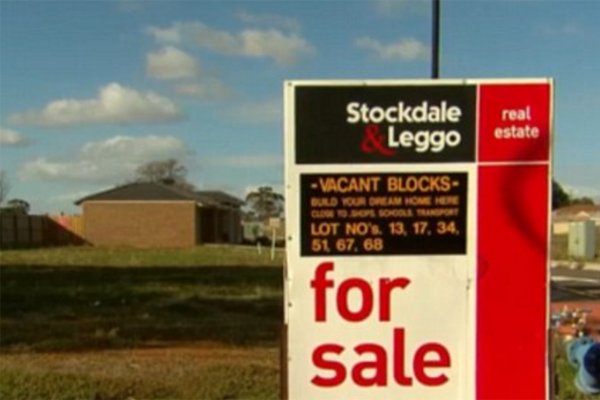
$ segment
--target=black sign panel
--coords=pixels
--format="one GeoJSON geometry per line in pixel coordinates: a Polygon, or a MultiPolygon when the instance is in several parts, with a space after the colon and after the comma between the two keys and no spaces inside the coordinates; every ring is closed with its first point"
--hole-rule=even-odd
{"type": "Polygon", "coordinates": [[[311,174],[300,174],[301,203],[301,256],[348,255],[451,255],[466,254],[467,218],[467,173],[418,173],[311,174]]]}
{"type": "Polygon", "coordinates": [[[475,141],[476,85],[413,86],[299,86],[295,87],[295,132],[296,164],[390,163],[471,162],[475,160],[475,141]]]}

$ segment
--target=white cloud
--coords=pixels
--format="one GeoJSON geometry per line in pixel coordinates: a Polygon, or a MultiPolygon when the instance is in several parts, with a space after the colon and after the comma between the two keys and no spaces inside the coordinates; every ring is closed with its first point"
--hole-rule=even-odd
{"type": "Polygon", "coordinates": [[[96,98],[83,100],[71,99],[64,99],[52,101],[41,110],[29,111],[12,115],[7,119],[12,123],[17,125],[55,128],[64,127],[71,127],[89,125],[127,125],[139,123],[161,123],[177,121],[183,119],[183,114],[174,102],[169,99],[149,91],[141,92],[121,85],[117,83],[111,83],[100,89],[96,98]]]}
{"type": "Polygon", "coordinates": [[[354,44],[360,48],[365,49],[371,52],[381,60],[389,60],[398,59],[406,61],[410,61],[422,59],[427,59],[430,55],[430,51],[428,47],[417,39],[411,38],[403,39],[395,43],[388,44],[384,44],[368,36],[357,38],[354,44]]]}
{"type": "Polygon", "coordinates": [[[148,76],[159,80],[178,81],[173,86],[174,92],[181,96],[190,97],[206,100],[218,100],[230,97],[231,91],[228,86],[215,77],[205,76],[201,72],[200,61],[191,55],[173,46],[168,45],[154,52],[148,53],[146,57],[146,72],[148,76]]]}
{"type": "Polygon", "coordinates": [[[28,139],[18,132],[7,128],[0,127],[0,144],[4,146],[22,146],[26,145],[30,143],[29,139],[28,139]]]}
{"type": "Polygon", "coordinates": [[[269,168],[281,166],[283,163],[283,155],[234,155],[236,156],[221,157],[207,160],[207,163],[214,166],[237,168],[269,168]]]}
{"type": "Polygon", "coordinates": [[[287,36],[278,30],[271,29],[267,31],[253,30],[246,30],[241,33],[243,48],[243,54],[251,57],[262,58],[272,58],[277,63],[281,65],[289,65],[295,63],[298,57],[313,52],[312,47],[303,39],[295,35],[291,35],[287,36]]]}
{"type": "Polygon", "coordinates": [[[283,107],[281,99],[267,99],[269,100],[251,102],[234,107],[230,112],[231,116],[235,119],[240,122],[252,124],[263,124],[278,123],[282,121],[283,115],[283,107]]]}
{"type": "Polygon", "coordinates": [[[172,28],[165,28],[149,27],[145,29],[146,33],[154,37],[155,40],[160,43],[165,43],[178,44],[182,42],[182,38],[180,30],[175,24],[172,28]]]}
{"type": "Polygon", "coordinates": [[[296,34],[286,34],[276,29],[261,30],[255,29],[244,30],[236,34],[212,28],[200,22],[181,23],[174,23],[170,28],[149,27],[145,31],[154,38],[157,42],[174,44],[191,43],[201,48],[211,50],[218,53],[226,55],[273,59],[279,65],[289,65],[297,62],[299,58],[311,54],[315,51],[313,46],[304,39],[296,34]]]}
{"type": "Polygon", "coordinates": [[[384,15],[394,14],[400,12],[404,8],[406,4],[406,0],[375,0],[375,4],[377,12],[384,15]]]}
{"type": "Polygon", "coordinates": [[[431,0],[375,0],[374,2],[377,13],[383,16],[398,16],[412,11],[421,13],[422,11],[429,12],[431,0]]]}
{"type": "Polygon", "coordinates": [[[584,31],[583,27],[574,23],[564,23],[566,24],[559,25],[555,24],[551,25],[546,25],[539,27],[539,32],[544,36],[552,37],[565,36],[563,37],[572,36],[579,36],[584,35],[584,31]]]}
{"type": "Polygon", "coordinates": [[[234,35],[228,32],[214,29],[200,22],[190,22],[184,23],[180,22],[176,22],[169,28],[147,27],[146,32],[150,35],[159,43],[163,43],[180,44],[186,42],[190,42],[202,48],[206,48],[224,54],[237,54],[240,50],[240,42],[234,35]]]}
{"type": "Polygon", "coordinates": [[[19,170],[19,178],[23,180],[36,180],[75,181],[93,183],[103,183],[114,184],[122,182],[132,177],[135,169],[146,162],[174,158],[184,161],[189,155],[189,151],[181,140],[172,136],[161,136],[151,135],[142,137],[116,136],[103,141],[91,142],[84,145],[71,160],[57,159],[49,159],[41,157],[26,163],[19,170]]]}
{"type": "Polygon", "coordinates": [[[279,15],[269,14],[254,14],[243,10],[236,13],[237,19],[247,24],[263,26],[276,27],[295,32],[300,31],[300,25],[298,21],[292,18],[279,15]]]}
{"type": "Polygon", "coordinates": [[[93,191],[86,190],[69,193],[58,195],[53,196],[48,199],[51,202],[56,202],[60,203],[65,202],[73,202],[77,200],[85,197],[97,192],[110,189],[110,187],[107,187],[93,191]]]}
{"type": "Polygon", "coordinates": [[[218,100],[227,98],[231,96],[232,92],[230,88],[222,82],[213,78],[206,78],[196,82],[185,83],[177,84],[174,88],[176,93],[182,96],[198,98],[199,99],[218,100]]]}
{"type": "Polygon", "coordinates": [[[592,187],[594,186],[577,186],[566,184],[563,186],[566,192],[570,195],[574,197],[589,197],[595,199],[600,199],[600,186],[592,187]]]}
{"type": "Polygon", "coordinates": [[[156,51],[146,54],[146,74],[151,77],[162,80],[172,80],[189,78],[193,78],[199,75],[200,71],[200,65],[199,61],[187,53],[173,46],[166,46],[156,51]]]}

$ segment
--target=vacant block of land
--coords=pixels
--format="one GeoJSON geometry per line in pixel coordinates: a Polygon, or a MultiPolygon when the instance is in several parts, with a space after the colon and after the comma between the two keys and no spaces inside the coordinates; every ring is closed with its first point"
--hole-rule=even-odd
{"type": "Polygon", "coordinates": [[[37,250],[2,251],[1,272],[0,398],[25,399],[109,398],[186,399],[254,398],[259,399],[279,398],[279,339],[282,320],[282,256],[279,252],[272,261],[269,253],[250,248],[214,246],[182,250],[143,250],[76,248],[37,250]]]}

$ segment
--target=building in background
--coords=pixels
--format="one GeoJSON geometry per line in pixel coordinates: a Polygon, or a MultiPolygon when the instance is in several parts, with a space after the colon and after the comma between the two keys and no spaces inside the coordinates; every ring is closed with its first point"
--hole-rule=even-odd
{"type": "Polygon", "coordinates": [[[79,200],[74,204],[81,206],[84,220],[84,237],[90,244],[101,246],[158,247],[166,248],[179,247],[189,247],[201,244],[216,243],[238,244],[242,242],[241,207],[245,202],[222,191],[184,191],[169,185],[154,183],[132,183],[91,195],[79,200]]]}
{"type": "Polygon", "coordinates": [[[579,205],[574,205],[563,207],[553,211],[553,234],[568,234],[569,230],[569,226],[570,222],[593,221],[596,227],[600,229],[600,205],[590,204],[577,204],[579,205]]]}

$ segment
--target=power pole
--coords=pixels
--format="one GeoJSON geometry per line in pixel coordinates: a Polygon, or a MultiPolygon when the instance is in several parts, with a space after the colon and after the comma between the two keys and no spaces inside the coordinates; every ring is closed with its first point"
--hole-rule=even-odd
{"type": "Polygon", "coordinates": [[[439,77],[440,39],[440,0],[433,0],[432,17],[432,68],[431,75],[432,79],[438,79],[439,77]]]}

